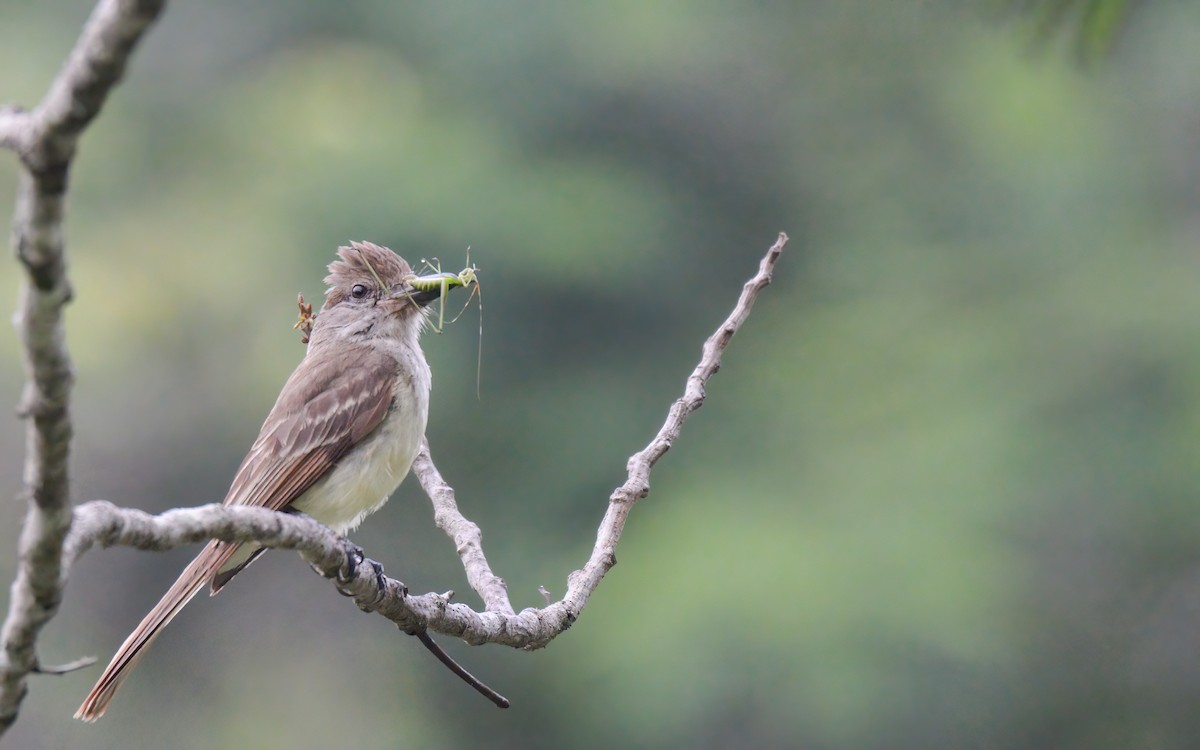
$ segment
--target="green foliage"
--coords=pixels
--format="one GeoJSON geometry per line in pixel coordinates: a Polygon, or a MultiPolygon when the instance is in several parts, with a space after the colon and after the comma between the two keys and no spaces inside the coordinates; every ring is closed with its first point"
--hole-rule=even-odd
{"type": "Polygon", "coordinates": [[[1014,8],[1028,19],[1029,33],[1039,44],[1046,44],[1061,35],[1067,38],[1076,55],[1082,60],[1091,61],[1106,56],[1111,49],[1122,28],[1128,21],[1132,6],[1138,4],[1127,0],[1000,0],[1005,4],[1014,8]]]}

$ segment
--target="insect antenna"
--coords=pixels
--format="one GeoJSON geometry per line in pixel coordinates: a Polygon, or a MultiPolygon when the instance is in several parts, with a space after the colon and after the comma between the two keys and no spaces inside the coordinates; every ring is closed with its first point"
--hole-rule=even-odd
{"type": "Polygon", "coordinates": [[[480,285],[477,278],[475,269],[471,267],[463,271],[458,277],[464,286],[469,283],[473,285],[470,295],[460,310],[450,322],[452,324],[456,322],[466,310],[472,300],[478,296],[479,320],[479,326],[477,360],[477,399],[481,400],[482,345],[483,316],[482,309],[482,294],[480,285]]]}

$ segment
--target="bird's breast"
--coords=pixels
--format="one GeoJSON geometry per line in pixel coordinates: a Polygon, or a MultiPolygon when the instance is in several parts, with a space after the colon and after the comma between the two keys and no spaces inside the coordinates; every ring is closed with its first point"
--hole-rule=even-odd
{"type": "Polygon", "coordinates": [[[292,506],[341,534],[351,531],[368,515],[379,509],[396,489],[409,471],[418,451],[427,424],[429,391],[428,380],[417,377],[410,381],[402,378],[396,396],[388,413],[378,427],[349,451],[330,471],[294,502],[292,506]]]}

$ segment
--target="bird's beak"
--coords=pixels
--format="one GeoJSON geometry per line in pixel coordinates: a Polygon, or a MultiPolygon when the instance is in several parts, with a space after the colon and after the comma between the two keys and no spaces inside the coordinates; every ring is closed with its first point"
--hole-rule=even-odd
{"type": "Polygon", "coordinates": [[[389,301],[396,305],[398,309],[408,303],[414,304],[419,307],[423,307],[436,300],[440,297],[441,286],[428,290],[417,290],[406,283],[393,287],[389,301]]]}

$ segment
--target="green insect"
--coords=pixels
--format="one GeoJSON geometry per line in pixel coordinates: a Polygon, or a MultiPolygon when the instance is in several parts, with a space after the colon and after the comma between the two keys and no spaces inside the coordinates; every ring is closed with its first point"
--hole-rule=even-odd
{"type": "Polygon", "coordinates": [[[431,273],[424,275],[413,275],[406,278],[405,282],[415,290],[428,292],[439,290],[439,305],[438,324],[432,329],[439,334],[444,330],[445,301],[448,291],[454,287],[473,287],[460,312],[450,321],[451,325],[460,318],[475,297],[479,296],[479,339],[477,361],[477,398],[479,397],[482,363],[482,294],[477,277],[477,267],[470,263],[468,247],[467,260],[468,265],[457,274],[441,271],[439,261],[435,257],[432,263],[422,258],[422,263],[431,273]]]}
{"type": "MultiPolygon", "coordinates": [[[[406,278],[405,282],[415,290],[429,292],[440,289],[439,300],[439,311],[438,324],[433,327],[434,331],[440,334],[444,327],[445,300],[449,289],[455,287],[475,286],[463,307],[464,311],[473,298],[479,293],[479,286],[477,278],[477,267],[473,265],[467,267],[457,274],[440,271],[427,261],[422,261],[434,269],[434,273],[421,276],[412,275],[406,278]]],[[[462,311],[451,320],[452,324],[461,316],[462,311]]]]}

